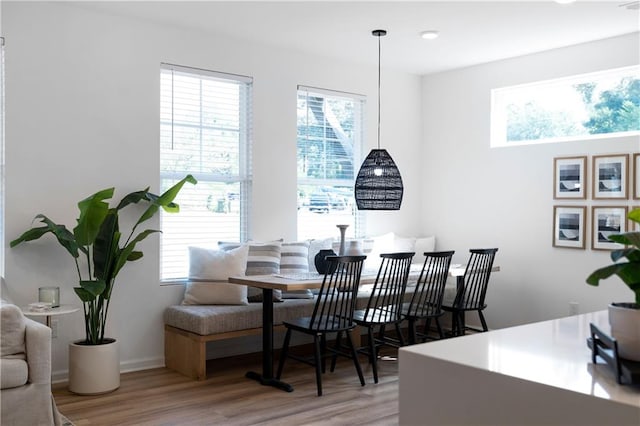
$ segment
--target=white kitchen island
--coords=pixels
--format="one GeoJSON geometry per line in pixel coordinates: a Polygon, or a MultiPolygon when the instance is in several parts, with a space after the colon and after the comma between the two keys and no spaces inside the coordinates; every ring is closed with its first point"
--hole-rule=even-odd
{"type": "Polygon", "coordinates": [[[605,332],[609,332],[607,311],[586,314],[405,347],[399,350],[399,425],[640,425],[640,386],[617,385],[613,372],[600,359],[597,365],[591,364],[591,352],[585,341],[590,336],[589,325],[592,322],[605,332]]]}

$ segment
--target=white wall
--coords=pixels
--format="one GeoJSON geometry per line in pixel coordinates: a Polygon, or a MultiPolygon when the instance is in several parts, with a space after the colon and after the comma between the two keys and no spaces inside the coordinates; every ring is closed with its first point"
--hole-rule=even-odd
{"type": "MultiPolygon", "coordinates": [[[[30,226],[31,219],[40,211],[71,228],[76,215],[76,202],[99,189],[115,186],[119,195],[148,186],[158,189],[159,173],[159,65],[164,62],[254,76],[254,154],[253,237],[257,239],[278,238],[294,239],[296,231],[296,87],[301,84],[367,95],[366,128],[368,150],[376,145],[377,68],[351,65],[201,33],[99,14],[63,3],[3,3],[2,27],[6,36],[6,116],[7,192],[6,236],[10,241],[30,226]]],[[[163,365],[162,309],[181,300],[182,286],[159,286],[158,239],[152,237],[143,243],[144,259],[125,268],[117,280],[109,320],[109,334],[120,338],[122,370],[163,365]]],[[[368,215],[369,235],[392,230],[407,235],[419,228],[420,175],[415,163],[420,151],[420,77],[389,71],[384,74],[383,138],[406,179],[406,201],[400,212],[368,215]]],[[[60,285],[62,303],[80,305],[72,290],[76,279],[72,259],[51,239],[47,238],[6,251],[6,278],[9,296],[17,303],[24,305],[36,299],[39,285],[60,285]]],[[[81,312],[59,319],[59,337],[53,341],[54,376],[63,378],[67,368],[67,342],[84,336],[81,312]]]]}
{"type": "Polygon", "coordinates": [[[567,202],[553,201],[553,157],[588,154],[590,162],[593,154],[637,152],[640,148],[639,137],[632,137],[490,149],[490,89],[631,65],[640,63],[640,42],[637,33],[630,35],[423,77],[423,181],[422,194],[423,232],[438,234],[438,249],[455,249],[457,261],[461,263],[467,258],[469,248],[499,247],[496,262],[502,269],[491,278],[486,315],[490,327],[497,328],[568,315],[570,301],[579,302],[580,313],[603,309],[612,301],[632,301],[632,292],[614,277],[597,288],[586,285],[585,278],[596,268],[609,262],[609,252],[552,248],[553,205],[576,204],[589,206],[594,205],[634,205],[633,201],[615,202],[599,201],[567,202]]]}

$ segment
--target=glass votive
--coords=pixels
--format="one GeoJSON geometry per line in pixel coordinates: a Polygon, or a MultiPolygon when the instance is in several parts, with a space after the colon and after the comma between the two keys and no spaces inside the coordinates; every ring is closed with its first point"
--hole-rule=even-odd
{"type": "Polygon", "coordinates": [[[60,291],[59,287],[40,287],[38,290],[38,301],[45,303],[50,303],[52,307],[60,307],[60,291]]]}

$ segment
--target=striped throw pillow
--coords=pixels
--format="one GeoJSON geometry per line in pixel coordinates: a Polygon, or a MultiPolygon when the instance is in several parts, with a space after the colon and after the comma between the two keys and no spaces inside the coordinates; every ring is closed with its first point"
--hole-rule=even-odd
{"type": "MultiPolygon", "coordinates": [[[[254,275],[263,275],[278,274],[280,270],[281,251],[282,241],[273,241],[268,243],[251,242],[247,243],[249,248],[245,275],[249,276],[254,275]]],[[[248,298],[249,302],[262,302],[262,289],[258,288],[248,287],[248,298]]],[[[223,251],[231,250],[242,245],[241,243],[233,242],[221,242],[217,244],[223,251]]],[[[282,294],[280,290],[273,290],[273,301],[282,301],[282,294]]]]}

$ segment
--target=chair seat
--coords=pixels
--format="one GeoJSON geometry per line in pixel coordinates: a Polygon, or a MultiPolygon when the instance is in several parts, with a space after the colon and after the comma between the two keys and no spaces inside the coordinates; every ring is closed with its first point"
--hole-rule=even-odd
{"type": "Polygon", "coordinates": [[[351,330],[355,328],[355,323],[347,323],[339,318],[333,317],[322,316],[315,319],[314,323],[312,324],[312,317],[303,317],[285,321],[282,323],[287,327],[294,329],[298,331],[310,334],[345,331],[351,330]]]}
{"type": "Polygon", "coordinates": [[[440,307],[429,304],[425,306],[418,308],[413,308],[411,313],[409,313],[410,303],[405,303],[402,307],[402,315],[406,318],[416,318],[437,317],[443,315],[444,311],[440,307]]]}
{"type": "MultiPolygon", "coordinates": [[[[390,324],[389,317],[393,316],[394,307],[390,306],[386,308],[380,308],[365,310],[358,310],[354,312],[353,318],[355,323],[359,325],[363,325],[364,323],[371,324],[390,324]]],[[[402,320],[400,316],[398,316],[398,320],[402,320]]]]}
{"type": "Polygon", "coordinates": [[[476,310],[481,310],[486,308],[488,304],[475,304],[471,302],[467,302],[463,300],[461,304],[454,304],[454,300],[452,299],[443,301],[442,305],[442,309],[446,311],[451,311],[455,310],[459,311],[476,310]]]}

